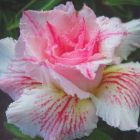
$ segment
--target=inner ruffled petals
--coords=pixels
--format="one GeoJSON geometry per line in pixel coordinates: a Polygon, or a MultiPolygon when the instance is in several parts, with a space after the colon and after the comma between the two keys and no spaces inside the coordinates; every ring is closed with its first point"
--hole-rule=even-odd
{"type": "Polygon", "coordinates": [[[50,58],[51,56],[52,58],[48,60],[53,60],[53,63],[61,63],[73,65],[80,63],[81,63],[90,59],[91,60],[92,60],[92,56],[99,52],[98,37],[98,32],[96,35],[97,39],[88,40],[88,32],[87,32],[84,19],[83,19],[79,26],[80,26],[77,33],[76,32],[76,36],[72,37],[68,34],[59,35],[59,33],[56,29],[51,23],[47,22],[47,29],[48,29],[52,39],[54,43],[53,43],[54,45],[52,46],[50,58]]]}
{"type": "Polygon", "coordinates": [[[48,17],[45,22],[42,26],[37,20],[33,21],[32,14],[33,13],[27,12],[23,15],[31,22],[32,26],[38,26],[38,30],[40,27],[41,31],[41,32],[40,36],[33,35],[31,35],[35,37],[25,36],[23,33],[23,36],[27,42],[27,51],[30,50],[34,56],[42,60],[47,60],[54,64],[55,63],[62,63],[68,65],[74,65],[88,61],[94,59],[96,53],[99,53],[99,39],[98,30],[96,24],[92,26],[95,26],[95,30],[93,27],[92,29],[94,33],[93,37],[91,39],[90,32],[87,26],[87,20],[84,16],[80,16],[77,12],[74,12],[68,15],[64,12],[64,13],[61,11],[57,17],[58,21],[56,24],[53,19],[54,18],[50,18],[53,16],[53,11],[52,13],[48,13],[48,17]],[[67,27],[65,25],[67,22],[69,18],[69,23],[67,28],[58,28],[58,27],[60,23],[65,27],[67,27]],[[65,19],[61,20],[60,20],[64,15],[65,19]],[[32,23],[36,23],[35,25],[32,23]]]}

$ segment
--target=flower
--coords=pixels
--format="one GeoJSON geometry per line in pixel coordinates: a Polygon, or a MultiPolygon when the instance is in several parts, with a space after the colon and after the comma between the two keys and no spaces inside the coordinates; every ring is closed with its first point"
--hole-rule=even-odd
{"type": "Polygon", "coordinates": [[[8,122],[14,124],[20,128],[22,132],[33,137],[40,136],[47,140],[66,140],[78,138],[89,135],[96,126],[98,120],[97,116],[99,116],[111,126],[117,127],[121,130],[139,129],[138,122],[140,99],[140,64],[131,62],[131,63],[120,64],[122,60],[127,58],[130,53],[140,46],[140,20],[133,20],[127,23],[122,23],[119,18],[96,17],[94,13],[89,7],[85,6],[80,11],[76,11],[72,3],[67,1],[66,5],[60,5],[49,11],[26,11],[24,12],[20,22],[20,38],[16,41],[10,38],[0,40],[0,89],[9,94],[14,101],[9,107],[6,113],[8,122]]]}

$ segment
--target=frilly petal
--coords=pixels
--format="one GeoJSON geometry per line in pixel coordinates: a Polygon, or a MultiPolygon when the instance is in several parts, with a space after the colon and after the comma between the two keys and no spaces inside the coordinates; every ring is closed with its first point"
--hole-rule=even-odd
{"type": "Polygon", "coordinates": [[[126,30],[126,34],[123,39],[121,45],[120,43],[120,47],[116,50],[116,54],[120,57],[121,57],[121,60],[126,60],[130,53],[134,51],[138,48],[140,48],[140,19],[136,19],[138,20],[133,20],[126,23],[122,24],[123,28],[126,30]]]}
{"type": "Polygon", "coordinates": [[[125,30],[124,29],[122,26],[122,24],[120,20],[121,19],[115,18],[110,18],[102,16],[100,18],[99,16],[96,20],[99,26],[100,34],[99,33],[100,47],[100,52],[104,55],[109,58],[112,58],[114,61],[114,63],[119,63],[120,60],[117,57],[119,56],[115,56],[115,52],[116,50],[119,46],[123,38],[125,30]]]}
{"type": "Polygon", "coordinates": [[[76,138],[80,138],[84,136],[88,136],[96,126],[97,120],[98,120],[95,114],[95,109],[90,99],[81,100],[76,97],[69,96],[64,94],[64,92],[53,89],[47,88],[47,86],[42,86],[44,87],[39,86],[41,87],[37,87],[37,89],[27,90],[25,92],[19,99],[10,105],[6,113],[7,117],[9,123],[12,123],[19,127],[22,132],[31,136],[31,137],[40,136],[44,138],[44,140],[71,140],[76,138]]]}
{"type": "Polygon", "coordinates": [[[9,64],[7,69],[5,73],[4,75],[3,73],[3,76],[0,81],[0,89],[4,91],[6,93],[14,100],[18,99],[23,93],[24,90],[27,89],[31,89],[35,87],[39,84],[40,86],[40,82],[37,82],[39,81],[33,79],[28,73],[29,69],[27,69],[28,62],[23,60],[24,59],[13,59],[9,64]]]}
{"type": "Polygon", "coordinates": [[[125,131],[127,130],[138,129],[139,108],[140,106],[140,64],[136,63],[125,63],[127,64],[122,64],[115,66],[111,66],[104,71],[103,79],[99,87],[98,88],[95,92],[95,97],[93,97],[93,101],[95,102],[97,110],[97,115],[99,116],[110,125],[118,128],[125,131]]]}
{"type": "Polygon", "coordinates": [[[62,4],[60,4],[53,9],[58,10],[65,12],[70,13],[76,12],[76,11],[72,2],[68,1],[67,3],[66,1],[66,5],[62,4]]]}
{"type": "Polygon", "coordinates": [[[81,89],[71,81],[51,68],[48,64],[44,63],[40,63],[36,62],[38,63],[33,63],[28,65],[28,69],[31,71],[28,71],[28,75],[29,73],[30,77],[33,77],[33,79],[39,81],[41,83],[45,83],[50,87],[55,87],[59,88],[65,92],[67,94],[72,96],[76,96],[80,98],[81,99],[85,99],[90,97],[91,95],[91,93],[87,91],[81,89]]]}

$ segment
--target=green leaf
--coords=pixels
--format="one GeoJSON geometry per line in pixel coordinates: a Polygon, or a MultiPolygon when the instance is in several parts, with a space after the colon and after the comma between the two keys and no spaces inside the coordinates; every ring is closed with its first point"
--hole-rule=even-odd
{"type": "Polygon", "coordinates": [[[46,10],[51,9],[56,5],[61,2],[63,1],[61,0],[50,0],[47,4],[42,7],[41,10],[46,10]]]}
{"type": "Polygon", "coordinates": [[[107,5],[115,6],[122,5],[132,5],[139,6],[140,4],[140,0],[104,0],[103,2],[107,5]]]}
{"type": "Polygon", "coordinates": [[[22,133],[15,125],[6,123],[4,125],[7,130],[18,138],[21,138],[23,140],[31,140],[33,139],[28,136],[23,134],[22,133]]]}
{"type": "Polygon", "coordinates": [[[19,127],[18,129],[15,125],[7,123],[4,123],[5,128],[16,137],[20,139],[21,140],[42,140],[42,139],[38,137],[34,138],[34,139],[22,133],[19,129],[19,127]]]}
{"type": "Polygon", "coordinates": [[[136,62],[140,60],[140,48],[138,49],[137,49],[129,55],[127,61],[123,61],[126,62],[132,62],[132,61],[136,62]]]}
{"type": "MultiPolygon", "coordinates": [[[[15,125],[6,123],[4,124],[6,129],[15,136],[21,140],[43,140],[41,138],[37,137],[34,139],[32,139],[32,138],[28,136],[23,134],[15,125]]],[[[85,137],[80,140],[113,140],[111,137],[104,132],[98,129],[95,129],[91,135],[89,137],[85,137]]]]}
{"type": "Polygon", "coordinates": [[[92,134],[88,137],[86,137],[80,140],[113,140],[109,135],[102,131],[98,129],[95,129],[92,134]]]}
{"type": "Polygon", "coordinates": [[[84,1],[85,0],[74,0],[72,1],[76,9],[76,10],[80,10],[82,8],[84,1]]]}
{"type": "Polygon", "coordinates": [[[129,7],[120,6],[118,7],[110,7],[110,8],[113,12],[115,16],[119,17],[123,20],[126,21],[131,20],[133,16],[133,12],[132,11],[129,7]]]}
{"type": "Polygon", "coordinates": [[[94,0],[86,0],[86,4],[95,11],[96,11],[96,4],[94,0]]]}

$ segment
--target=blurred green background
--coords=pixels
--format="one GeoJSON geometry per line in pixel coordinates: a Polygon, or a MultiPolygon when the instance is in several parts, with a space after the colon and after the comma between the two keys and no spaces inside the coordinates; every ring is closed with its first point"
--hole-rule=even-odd
{"type": "MultiPolygon", "coordinates": [[[[15,38],[17,38],[19,34],[18,30],[19,20],[21,16],[23,11],[28,9],[41,10],[48,10],[53,8],[54,6],[59,4],[60,3],[64,3],[68,0],[0,0],[0,38],[5,38],[3,37],[11,36],[15,38]]],[[[94,10],[97,16],[102,15],[108,16],[110,17],[115,16],[119,17],[124,21],[126,21],[131,20],[131,19],[140,17],[140,0],[72,0],[74,4],[76,9],[80,9],[82,7],[83,3],[85,3],[94,10]]]]}
{"type": "MultiPolygon", "coordinates": [[[[8,36],[17,39],[19,35],[19,21],[23,11],[28,9],[41,10],[48,10],[61,3],[64,3],[68,0],[0,0],[0,38],[4,38],[8,36]]],[[[113,17],[115,16],[119,17],[125,22],[135,18],[140,18],[140,0],[71,0],[74,4],[76,9],[78,10],[82,7],[83,3],[85,3],[90,7],[93,9],[97,16],[104,15],[109,17],[113,17]]],[[[81,139],[84,140],[140,140],[140,133],[136,133],[135,131],[122,132],[117,129],[113,128],[109,126],[104,122],[100,120],[98,124],[98,128],[88,137],[81,139]]],[[[31,140],[31,138],[22,134],[17,128],[12,125],[4,123],[5,119],[5,115],[4,113],[6,109],[6,108],[11,101],[8,97],[1,92],[0,95],[0,107],[4,108],[0,111],[0,139],[3,140],[31,140]]],[[[131,54],[129,57],[128,61],[140,61],[140,49],[138,49],[138,50],[131,54]]],[[[38,138],[36,138],[36,140],[41,140],[38,138]]]]}

